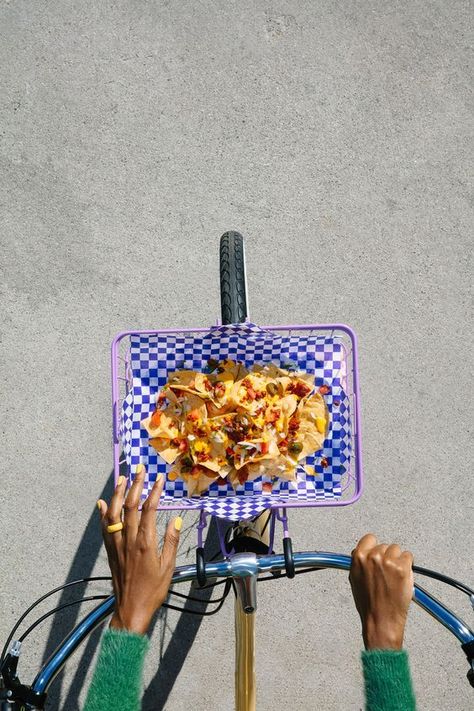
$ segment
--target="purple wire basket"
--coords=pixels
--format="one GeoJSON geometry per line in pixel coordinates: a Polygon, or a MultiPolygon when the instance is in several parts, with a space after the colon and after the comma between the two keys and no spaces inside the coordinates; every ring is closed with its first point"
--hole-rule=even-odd
{"type": "Polygon", "coordinates": [[[131,483],[137,464],[143,463],[148,471],[142,498],[147,496],[158,474],[163,473],[167,479],[159,508],[173,510],[194,509],[227,520],[249,519],[266,509],[347,505],[355,502],[361,495],[363,486],[361,448],[357,348],[356,336],[351,328],[342,324],[269,326],[261,328],[251,323],[189,329],[169,329],[121,332],[114,338],[111,349],[112,365],[113,437],[114,477],[125,474],[131,483]],[[300,465],[296,483],[278,480],[271,485],[264,477],[239,486],[236,491],[226,481],[222,484],[213,483],[207,492],[198,497],[188,497],[185,481],[170,481],[166,476],[170,468],[148,443],[148,435],[139,423],[154,410],[157,394],[167,381],[169,372],[181,368],[204,370],[210,358],[217,359],[231,358],[247,364],[271,362],[313,373],[317,387],[322,387],[330,416],[329,432],[322,449],[300,463],[310,465],[311,474],[300,465]]]}

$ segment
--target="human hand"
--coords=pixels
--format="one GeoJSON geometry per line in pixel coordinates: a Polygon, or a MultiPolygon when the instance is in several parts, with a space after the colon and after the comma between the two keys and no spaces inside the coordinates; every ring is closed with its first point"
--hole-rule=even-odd
{"type": "Polygon", "coordinates": [[[103,537],[110,566],[115,597],[115,610],[109,625],[116,629],[123,629],[140,634],[145,634],[156,611],[164,601],[167,595],[175,565],[182,519],[178,517],[168,524],[161,550],[158,549],[156,522],[156,513],[164,483],[164,476],[159,476],[143,506],[141,516],[138,509],[146,472],[144,465],[138,465],[134,481],[124,501],[126,486],[126,477],[120,476],[109,506],[102,499],[97,502],[100,513],[103,537]],[[123,528],[115,532],[109,532],[106,526],[121,522],[122,507],[124,507],[123,528]]]}
{"type": "Polygon", "coordinates": [[[412,598],[414,585],[412,568],[413,556],[409,551],[402,552],[398,545],[378,544],[376,537],[372,534],[365,534],[352,552],[352,560],[349,578],[355,603],[361,619],[363,638],[366,649],[394,649],[398,650],[402,648],[405,627],[409,605],[412,598]]]}

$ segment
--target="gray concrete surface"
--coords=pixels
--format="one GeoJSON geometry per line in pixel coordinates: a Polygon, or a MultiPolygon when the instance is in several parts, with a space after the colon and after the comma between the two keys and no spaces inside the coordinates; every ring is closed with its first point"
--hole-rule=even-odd
{"type": "MultiPolygon", "coordinates": [[[[472,277],[472,113],[469,4],[461,1],[401,2],[270,2],[156,1],[43,3],[36,0],[5,0],[0,8],[1,114],[2,471],[1,639],[31,600],[69,577],[108,570],[98,537],[95,502],[111,478],[109,345],[114,333],[126,328],[212,324],[218,312],[218,238],[225,229],[238,228],[246,235],[251,314],[256,323],[345,321],[358,330],[360,345],[366,487],[363,499],[349,510],[295,512],[291,517],[295,547],[349,551],[359,536],[369,530],[413,549],[416,560],[472,583],[472,345],[470,281],[472,277]]],[[[359,628],[345,575],[334,571],[262,588],[258,628],[259,710],[316,708],[334,711],[362,708],[359,628]]],[[[178,616],[173,613],[157,622],[147,663],[145,709],[180,711],[194,707],[231,711],[233,682],[232,605],[207,620],[197,629],[187,622],[168,646],[178,616]],[[195,638],[181,667],[178,645],[195,638]]],[[[465,679],[466,663],[454,639],[419,610],[412,609],[407,637],[420,709],[469,711],[474,696],[465,679]]],[[[97,636],[70,664],[52,691],[49,709],[78,709],[93,666],[97,636]]],[[[26,681],[76,616],[65,614],[62,624],[44,624],[25,647],[21,672],[26,681]]],[[[466,599],[430,585],[472,622],[466,599]]]]}

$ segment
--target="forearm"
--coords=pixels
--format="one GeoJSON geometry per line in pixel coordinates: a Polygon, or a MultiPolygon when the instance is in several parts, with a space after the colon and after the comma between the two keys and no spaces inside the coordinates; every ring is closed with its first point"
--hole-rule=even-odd
{"type": "Polygon", "coordinates": [[[139,711],[141,704],[143,664],[149,644],[147,636],[114,629],[108,629],[103,636],[97,663],[84,707],[84,711],[139,711]]]}
{"type": "Polygon", "coordinates": [[[410,673],[407,651],[386,649],[380,650],[362,651],[362,659],[365,687],[366,711],[416,711],[416,703],[410,673]]]}

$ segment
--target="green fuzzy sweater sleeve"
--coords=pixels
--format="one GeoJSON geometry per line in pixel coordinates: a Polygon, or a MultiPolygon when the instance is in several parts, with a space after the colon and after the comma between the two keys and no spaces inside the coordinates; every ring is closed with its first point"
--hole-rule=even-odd
{"type": "Polygon", "coordinates": [[[407,651],[385,650],[362,651],[362,659],[366,700],[366,711],[416,711],[416,705],[409,668],[407,651]]]}
{"type": "Polygon", "coordinates": [[[142,675],[145,656],[149,646],[149,639],[145,636],[110,628],[104,633],[96,666],[83,711],[138,711],[141,707],[142,685],[142,675]]]}

